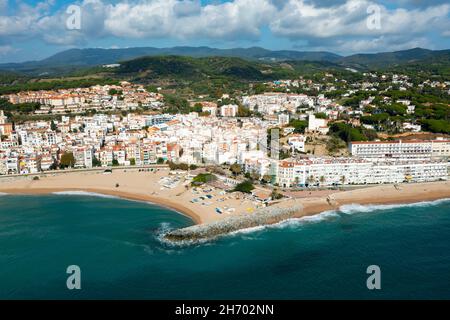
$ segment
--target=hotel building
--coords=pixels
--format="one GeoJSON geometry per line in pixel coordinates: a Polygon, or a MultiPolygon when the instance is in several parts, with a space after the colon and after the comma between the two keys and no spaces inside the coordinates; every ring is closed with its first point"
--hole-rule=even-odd
{"type": "Polygon", "coordinates": [[[395,161],[373,162],[361,159],[349,158],[310,158],[296,161],[280,161],[278,164],[276,182],[282,187],[317,185],[329,186],[333,185],[352,184],[358,185],[367,184],[399,183],[406,182],[418,182],[448,180],[448,170],[449,164],[445,162],[415,161],[416,162],[402,161],[395,161]]]}
{"type": "Polygon", "coordinates": [[[356,157],[367,159],[407,159],[423,160],[448,159],[450,156],[450,140],[437,139],[439,140],[410,140],[361,142],[351,142],[349,146],[351,154],[356,157]]]}

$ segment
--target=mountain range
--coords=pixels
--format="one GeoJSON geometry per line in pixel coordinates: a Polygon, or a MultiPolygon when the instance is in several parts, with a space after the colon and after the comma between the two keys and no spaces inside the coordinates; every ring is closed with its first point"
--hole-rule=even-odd
{"type": "Polygon", "coordinates": [[[247,48],[221,49],[206,47],[178,47],[168,48],[138,47],[136,48],[110,49],[93,48],[89,49],[72,49],[66,50],[39,61],[32,61],[20,63],[8,63],[0,64],[0,71],[9,71],[31,75],[56,74],[79,69],[117,63],[144,57],[167,56],[179,56],[199,58],[212,57],[228,57],[239,58],[249,61],[268,62],[281,62],[285,61],[296,62],[304,61],[330,64],[344,68],[348,67],[360,70],[380,69],[412,64],[425,64],[429,61],[436,63],[443,61],[447,63],[450,59],[450,50],[441,50],[437,51],[419,48],[401,51],[370,54],[357,54],[344,57],[330,52],[322,51],[309,51],[280,50],[275,51],[257,47],[247,48]]]}

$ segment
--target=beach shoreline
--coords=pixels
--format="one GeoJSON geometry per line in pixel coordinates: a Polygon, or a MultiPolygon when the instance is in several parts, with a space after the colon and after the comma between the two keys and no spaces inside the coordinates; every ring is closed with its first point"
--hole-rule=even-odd
{"type": "Polygon", "coordinates": [[[79,196],[87,196],[96,194],[115,197],[121,199],[133,201],[145,202],[169,209],[189,218],[196,224],[201,224],[202,222],[200,216],[190,209],[180,204],[165,199],[139,194],[127,193],[127,192],[96,188],[18,188],[6,189],[0,188],[1,192],[10,195],[58,195],[58,193],[68,192],[81,192],[79,196]]]}
{"type": "MultiPolygon", "coordinates": [[[[50,194],[65,192],[85,192],[117,197],[130,200],[147,202],[173,210],[190,218],[194,225],[213,224],[228,221],[230,217],[238,221],[252,221],[251,225],[255,226],[256,221],[264,221],[260,224],[271,224],[278,223],[287,218],[285,213],[262,220],[258,220],[263,211],[262,205],[250,200],[243,195],[223,194],[218,189],[209,195],[215,194],[212,198],[193,203],[192,199],[200,196],[191,188],[187,187],[187,182],[180,179],[180,183],[174,188],[165,188],[161,182],[165,179],[175,177],[167,170],[161,170],[156,173],[143,173],[135,171],[124,171],[108,175],[97,173],[72,173],[64,175],[51,175],[43,176],[36,180],[28,178],[12,178],[0,179],[0,193],[13,194],[27,194],[31,195],[50,194]],[[236,208],[232,213],[216,213],[215,208],[219,206],[236,208]],[[210,204],[204,203],[210,200],[210,204]],[[252,219],[256,215],[258,219],[252,219]]],[[[289,218],[299,218],[316,215],[326,211],[338,210],[342,205],[383,205],[406,204],[450,198],[450,181],[445,181],[409,184],[365,186],[347,191],[320,193],[308,192],[295,198],[290,198],[267,207],[280,212],[289,212],[289,218]],[[293,207],[302,208],[293,212],[293,207]]]]}

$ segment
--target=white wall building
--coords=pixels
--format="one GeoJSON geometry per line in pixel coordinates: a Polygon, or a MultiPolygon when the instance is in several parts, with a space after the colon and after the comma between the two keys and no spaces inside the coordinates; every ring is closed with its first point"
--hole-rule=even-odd
{"type": "Polygon", "coordinates": [[[450,140],[445,140],[410,140],[361,142],[351,142],[350,146],[350,151],[353,156],[362,158],[381,159],[389,158],[400,159],[420,159],[424,160],[435,159],[448,159],[450,156],[450,140]]]}
{"type": "Polygon", "coordinates": [[[280,186],[285,187],[315,185],[322,185],[326,186],[348,184],[373,184],[432,181],[444,180],[448,180],[448,170],[449,164],[446,162],[430,162],[426,161],[420,162],[394,161],[396,162],[371,162],[360,159],[344,158],[311,158],[298,161],[280,161],[277,172],[277,182],[280,186]]]}
{"type": "Polygon", "coordinates": [[[323,134],[327,134],[329,130],[328,125],[327,127],[328,121],[325,119],[319,119],[315,117],[316,116],[312,114],[309,116],[308,123],[308,132],[317,132],[323,134]]]}
{"type": "Polygon", "coordinates": [[[222,117],[236,117],[238,110],[238,106],[233,104],[229,104],[231,105],[224,105],[220,107],[222,117]]]}

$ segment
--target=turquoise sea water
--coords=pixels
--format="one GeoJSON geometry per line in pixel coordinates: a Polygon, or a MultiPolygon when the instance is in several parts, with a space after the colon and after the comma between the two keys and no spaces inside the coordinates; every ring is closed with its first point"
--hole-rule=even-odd
{"type": "Polygon", "coordinates": [[[193,224],[188,218],[169,210],[154,205],[111,198],[77,195],[21,196],[1,195],[0,200],[0,299],[20,298],[59,299],[95,298],[186,299],[241,299],[360,298],[367,299],[390,298],[402,299],[421,298],[437,298],[450,299],[450,200],[413,205],[376,207],[346,206],[339,212],[324,213],[319,217],[287,222],[277,226],[238,233],[206,244],[199,244],[186,247],[175,247],[162,243],[158,237],[165,229],[183,227],[193,224]],[[66,268],[70,265],[77,265],[81,267],[82,289],[70,291],[66,288],[66,268]],[[381,269],[381,291],[369,291],[366,287],[366,267],[377,264],[381,269]]]}

